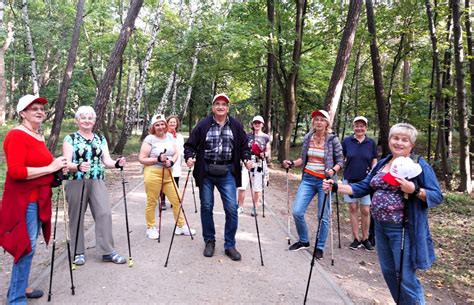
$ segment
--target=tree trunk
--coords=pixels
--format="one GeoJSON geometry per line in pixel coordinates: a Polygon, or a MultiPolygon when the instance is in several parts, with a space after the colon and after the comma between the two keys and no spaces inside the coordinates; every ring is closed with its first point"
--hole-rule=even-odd
{"type": "Polygon", "coordinates": [[[370,49],[372,65],[376,101],[378,116],[378,122],[380,127],[379,138],[379,143],[382,148],[382,156],[386,156],[390,153],[388,145],[389,123],[387,104],[385,98],[382,70],[376,36],[376,27],[372,0],[366,0],[367,22],[368,30],[372,38],[370,45],[370,49]]]}
{"type": "Polygon", "coordinates": [[[172,96],[171,101],[171,114],[176,114],[176,108],[177,92],[179,84],[180,78],[176,71],[175,76],[175,78],[173,82],[172,96]]]}
{"type": "Polygon", "coordinates": [[[50,135],[48,139],[48,147],[50,151],[55,152],[61,128],[68,91],[70,85],[78,48],[80,34],[82,23],[83,23],[84,7],[85,0],[79,0],[77,3],[75,23],[72,36],[71,45],[68,56],[66,67],[61,84],[58,98],[55,104],[55,113],[50,135]]]}
{"type": "Polygon", "coordinates": [[[446,145],[443,134],[444,114],[444,107],[441,99],[442,99],[441,93],[442,83],[440,68],[439,54],[437,42],[438,41],[436,33],[436,29],[434,24],[433,15],[431,7],[430,0],[426,0],[425,3],[427,14],[430,36],[432,43],[434,79],[435,87],[435,106],[437,115],[438,131],[438,142],[441,160],[442,168],[442,179],[445,183],[446,189],[451,191],[451,179],[449,179],[450,172],[450,168],[447,161],[446,154],[446,145]]]}
{"type": "MultiPolygon", "coordinates": [[[[444,53],[442,79],[442,90],[452,87],[452,68],[451,70],[452,62],[452,53],[453,49],[452,34],[452,21],[451,8],[447,17],[447,25],[446,42],[448,45],[444,53]]],[[[445,139],[446,147],[446,156],[448,159],[452,158],[452,130],[453,126],[452,122],[451,107],[452,98],[449,94],[445,94],[442,98],[443,98],[444,108],[444,112],[443,135],[445,139]]]]}
{"type": "Polygon", "coordinates": [[[324,109],[328,110],[331,118],[331,123],[332,123],[337,112],[337,109],[341,94],[347,71],[356,31],[362,6],[362,1],[350,1],[346,22],[339,47],[338,53],[331,78],[325,98],[324,105],[324,109]]]}
{"type": "MultiPolygon", "coordinates": [[[[121,134],[117,144],[114,149],[114,153],[122,154],[124,148],[126,143],[132,132],[135,121],[137,117],[138,111],[139,106],[143,97],[148,71],[149,66],[152,56],[154,48],[156,42],[157,34],[159,33],[161,21],[163,0],[160,0],[157,11],[154,18],[152,31],[150,40],[147,47],[147,52],[143,61],[142,65],[142,69],[135,94],[135,97],[133,102],[124,118],[123,126],[121,134]]],[[[148,122],[144,120],[143,124],[148,124],[148,122]]]]}
{"type": "Polygon", "coordinates": [[[192,94],[194,77],[197,71],[198,57],[200,51],[200,47],[201,46],[197,45],[192,60],[192,68],[190,76],[188,82],[189,82],[188,87],[187,93],[181,109],[181,112],[179,118],[182,123],[182,121],[187,111],[188,106],[190,102],[192,94]]]}
{"type": "Polygon", "coordinates": [[[474,45],[473,40],[471,19],[470,18],[472,10],[471,9],[470,0],[465,0],[465,27],[466,31],[467,51],[469,64],[470,82],[471,104],[470,129],[471,138],[470,147],[470,166],[471,174],[474,170],[473,164],[474,154],[474,93],[474,56],[473,51],[474,45]]]}
{"type": "Polygon", "coordinates": [[[456,77],[455,76],[456,88],[457,108],[459,132],[459,159],[460,177],[461,179],[459,189],[463,192],[470,194],[472,190],[470,167],[469,144],[468,112],[467,107],[466,90],[464,81],[463,60],[463,49],[462,38],[461,19],[460,0],[452,0],[453,27],[454,37],[455,63],[456,77]]]}
{"type": "Polygon", "coordinates": [[[304,23],[307,5],[307,0],[296,0],[295,37],[293,45],[291,66],[289,72],[285,71],[284,64],[284,60],[282,56],[279,57],[279,67],[281,71],[281,75],[276,66],[274,70],[278,76],[277,79],[282,94],[284,106],[286,112],[286,116],[283,129],[283,136],[279,152],[279,160],[289,159],[290,155],[290,150],[291,134],[295,125],[296,113],[296,95],[298,75],[301,57],[304,23]]]}
{"type": "Polygon", "coordinates": [[[34,50],[31,32],[30,28],[30,24],[28,12],[28,0],[22,0],[22,16],[25,28],[26,36],[27,49],[30,57],[31,65],[31,75],[32,87],[33,95],[39,95],[39,90],[37,70],[36,63],[36,56],[34,50]]]}
{"type": "Polygon", "coordinates": [[[176,76],[177,66],[175,65],[174,69],[170,73],[168,78],[167,85],[163,94],[159,105],[156,112],[158,114],[164,114],[167,103],[168,105],[169,96],[172,90],[174,81],[176,76]]]}
{"type": "Polygon", "coordinates": [[[265,122],[264,127],[267,134],[272,134],[272,111],[271,113],[272,105],[273,76],[273,71],[275,64],[275,58],[273,52],[273,43],[274,21],[274,0],[267,0],[267,16],[269,31],[269,37],[267,57],[266,85],[265,100],[263,117],[265,122]]]}
{"type": "MultiPolygon", "coordinates": [[[[9,22],[7,26],[7,35],[2,47],[0,49],[0,125],[5,125],[6,109],[7,100],[6,97],[7,90],[6,86],[5,71],[5,54],[9,47],[13,39],[14,34],[13,27],[13,23],[9,22]]],[[[3,0],[0,0],[0,28],[4,29],[3,15],[4,17],[4,5],[3,0]]]]}
{"type": "Polygon", "coordinates": [[[121,29],[119,37],[115,45],[111,55],[106,69],[98,89],[98,93],[94,104],[94,108],[96,112],[97,118],[94,130],[95,131],[99,130],[103,121],[105,111],[106,111],[109,98],[112,90],[112,86],[115,80],[120,61],[126,46],[134,28],[135,20],[143,4],[143,0],[133,0],[128,11],[126,19],[121,29]]]}

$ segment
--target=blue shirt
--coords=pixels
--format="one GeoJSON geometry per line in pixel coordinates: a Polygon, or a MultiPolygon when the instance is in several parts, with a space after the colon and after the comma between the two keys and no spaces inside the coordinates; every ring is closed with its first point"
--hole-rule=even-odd
{"type": "Polygon", "coordinates": [[[363,180],[370,171],[372,166],[372,160],[377,158],[377,149],[375,141],[366,136],[364,140],[360,142],[356,139],[354,135],[352,135],[345,138],[342,143],[343,154],[345,158],[344,175],[344,179],[345,179],[351,182],[357,182],[363,180]]]}

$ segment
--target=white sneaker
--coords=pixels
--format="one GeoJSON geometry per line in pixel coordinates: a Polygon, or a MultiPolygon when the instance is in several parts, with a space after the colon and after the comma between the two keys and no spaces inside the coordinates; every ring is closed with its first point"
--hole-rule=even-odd
{"type": "Polygon", "coordinates": [[[155,240],[159,238],[159,234],[156,229],[155,227],[151,228],[148,228],[146,231],[146,237],[149,239],[155,240]]]}
{"type": "Polygon", "coordinates": [[[238,210],[238,215],[241,216],[239,215],[243,214],[244,210],[243,211],[243,207],[239,207],[238,210]]]}
{"type": "Polygon", "coordinates": [[[196,231],[194,229],[190,229],[188,226],[184,225],[184,226],[180,228],[181,227],[176,227],[175,234],[178,235],[185,235],[189,236],[191,235],[195,235],[196,231]]]}

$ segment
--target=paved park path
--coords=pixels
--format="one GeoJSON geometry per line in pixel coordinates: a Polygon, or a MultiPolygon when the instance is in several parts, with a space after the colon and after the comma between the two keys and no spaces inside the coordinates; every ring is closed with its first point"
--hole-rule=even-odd
{"type": "MultiPolygon", "coordinates": [[[[132,249],[133,267],[102,262],[95,249],[95,238],[93,222],[86,232],[86,251],[87,261],[85,265],[77,268],[74,272],[75,296],[71,295],[71,287],[65,250],[56,257],[54,269],[52,304],[149,304],[153,303],[172,304],[227,304],[231,303],[274,304],[303,304],[311,257],[308,251],[288,252],[286,225],[279,220],[268,205],[264,219],[260,213],[258,219],[264,264],[261,264],[254,218],[246,214],[239,217],[239,227],[237,235],[237,249],[242,253],[242,260],[236,263],[225,256],[223,247],[224,215],[220,198],[217,192],[214,213],[214,218],[216,225],[216,249],[214,257],[208,259],[202,255],[204,246],[200,222],[198,189],[195,188],[198,211],[195,213],[190,183],[185,193],[184,206],[191,227],[198,231],[193,241],[187,236],[175,236],[168,265],[164,267],[174,226],[171,208],[164,211],[163,218],[161,243],[145,238],[145,226],[144,211],[146,199],[143,183],[127,185],[128,191],[127,199],[132,249]]],[[[314,267],[308,299],[308,304],[353,304],[346,292],[336,284],[331,275],[327,273],[316,263],[314,267]]],[[[112,200],[115,246],[122,255],[128,256],[123,199],[112,200]]],[[[31,277],[30,286],[43,289],[46,295],[48,291],[50,266],[43,263],[41,271],[31,277]]],[[[33,300],[28,304],[49,304],[46,296],[38,300],[33,300]]],[[[66,243],[58,238],[57,246],[64,249],[66,243]]],[[[58,236],[64,231],[64,225],[58,225],[58,236]]],[[[111,191],[111,197],[117,198],[118,189],[111,191]]],[[[182,190],[186,176],[180,180],[182,190]]],[[[86,215],[86,221],[90,221],[91,215],[86,215]]]]}

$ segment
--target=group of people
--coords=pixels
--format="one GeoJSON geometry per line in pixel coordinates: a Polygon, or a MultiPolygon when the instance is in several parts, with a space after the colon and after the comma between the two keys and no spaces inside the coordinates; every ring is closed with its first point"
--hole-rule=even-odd
{"type": "MultiPolygon", "coordinates": [[[[351,226],[354,239],[348,248],[355,250],[362,247],[369,251],[375,250],[369,239],[370,213],[374,220],[376,246],[382,272],[393,298],[404,304],[424,304],[423,288],[416,276],[416,270],[430,268],[435,258],[427,220],[427,210],[442,203],[442,194],[432,168],[424,159],[413,154],[418,131],[410,124],[398,123],[390,129],[389,140],[390,155],[377,162],[377,146],[367,135],[368,119],[360,115],[353,119],[353,134],[340,141],[331,128],[331,117],[325,109],[311,112],[312,128],[304,138],[300,157],[295,160],[283,160],[283,168],[302,167],[302,178],[293,205],[293,216],[299,239],[288,250],[295,251],[310,248],[310,241],[305,216],[308,207],[314,197],[318,195],[318,218],[320,229],[315,247],[315,257],[322,260],[328,232],[331,202],[325,199],[328,192],[341,192],[349,206],[351,226]],[[400,158],[409,158],[420,168],[413,176],[399,176],[400,158]],[[338,184],[338,174],[344,167],[343,182],[338,184]],[[361,230],[359,234],[359,209],[361,230]]],[[[47,148],[40,128],[45,116],[45,98],[26,95],[19,100],[17,107],[20,124],[8,133],[4,141],[4,150],[8,169],[0,213],[0,245],[15,257],[8,294],[8,302],[12,304],[25,304],[27,298],[41,297],[42,291],[28,288],[28,278],[40,226],[47,243],[51,232],[51,184],[59,172],[65,175],[65,190],[70,209],[69,213],[75,265],[86,264],[83,225],[85,211],[89,205],[95,222],[97,248],[104,262],[125,263],[126,259],[115,251],[112,230],[111,211],[104,179],[106,168],[124,169],[126,158],[112,159],[105,138],[93,131],[97,115],[92,107],[82,106],[76,110],[75,121],[79,130],[64,137],[62,157],[54,158],[47,148]]],[[[156,207],[162,214],[162,196],[166,196],[172,206],[177,235],[193,235],[197,232],[189,227],[181,210],[181,200],[178,188],[182,159],[191,170],[199,190],[201,223],[205,257],[213,257],[216,245],[216,233],[213,215],[215,187],[219,191],[225,212],[224,253],[234,261],[242,260],[235,239],[247,185],[251,184],[253,205],[249,214],[256,217],[267,170],[266,164],[270,157],[270,137],[263,132],[264,118],[258,115],[251,122],[252,131],[247,135],[242,124],[229,114],[230,98],[224,94],[217,94],[212,101],[212,114],[204,118],[195,126],[186,142],[177,131],[180,123],[177,116],[154,115],[139,154],[139,162],[144,165],[144,182],[147,199],[145,211],[146,238],[158,240],[160,231],[156,229],[156,207]]]]}

